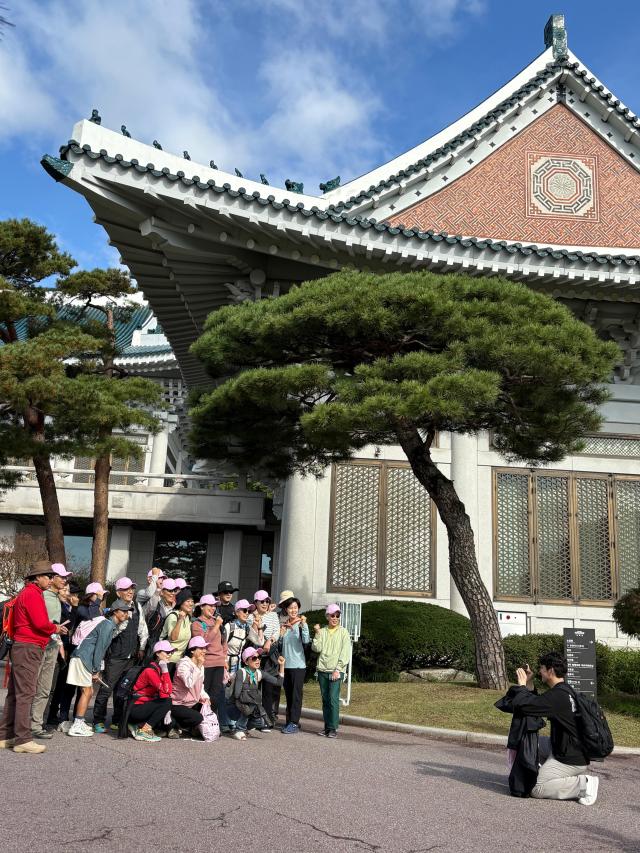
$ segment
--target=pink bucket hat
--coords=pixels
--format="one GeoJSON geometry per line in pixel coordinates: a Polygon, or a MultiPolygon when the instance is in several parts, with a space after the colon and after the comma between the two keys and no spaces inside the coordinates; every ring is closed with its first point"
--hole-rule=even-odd
{"type": "Polygon", "coordinates": [[[74,573],[67,571],[64,565],[60,563],[52,563],[51,568],[52,572],[61,577],[65,578],[69,577],[74,573]]]}
{"type": "Polygon", "coordinates": [[[187,581],[183,578],[180,577],[175,579],[176,588],[180,590],[185,588],[188,586],[187,581]]]}
{"type": "Polygon", "coordinates": [[[165,591],[176,592],[176,581],[171,578],[166,578],[163,583],[163,590],[165,591]]]}
{"type": "Polygon", "coordinates": [[[162,652],[173,653],[175,650],[171,644],[166,640],[159,640],[153,647],[153,653],[162,652]]]}
{"type": "Polygon", "coordinates": [[[127,589],[138,586],[130,578],[126,577],[122,577],[117,580],[115,586],[116,591],[127,589]]]}
{"type": "Polygon", "coordinates": [[[101,596],[105,594],[105,590],[99,582],[93,582],[88,584],[85,590],[85,594],[89,595],[92,594],[97,594],[101,596]]]}
{"type": "Polygon", "coordinates": [[[249,646],[244,649],[242,653],[242,659],[245,663],[247,659],[251,657],[258,656],[262,655],[262,650],[249,646]]]}
{"type": "Polygon", "coordinates": [[[254,602],[262,602],[268,600],[270,600],[270,596],[268,592],[264,590],[258,590],[254,595],[254,602]]]}
{"type": "Polygon", "coordinates": [[[188,645],[188,649],[199,648],[207,648],[209,644],[205,640],[202,636],[193,636],[189,641],[188,645]]]}
{"type": "Polygon", "coordinates": [[[198,603],[199,606],[206,605],[217,606],[220,602],[211,594],[204,594],[198,603]]]}
{"type": "Polygon", "coordinates": [[[330,603],[326,608],[326,615],[333,615],[337,613],[340,613],[340,608],[337,604],[333,603],[330,603]]]}
{"type": "Polygon", "coordinates": [[[255,611],[255,605],[251,604],[248,600],[244,599],[240,599],[234,606],[235,611],[247,609],[251,613],[255,611]]]}

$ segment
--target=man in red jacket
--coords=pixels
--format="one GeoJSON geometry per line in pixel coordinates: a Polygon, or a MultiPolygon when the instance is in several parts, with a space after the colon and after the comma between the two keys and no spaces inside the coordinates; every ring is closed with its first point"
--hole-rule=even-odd
{"type": "Polygon", "coordinates": [[[48,589],[54,574],[50,561],[36,561],[25,576],[25,586],[16,599],[13,611],[14,627],[14,641],[10,652],[11,670],[3,717],[0,723],[0,749],[12,748],[15,753],[37,754],[45,751],[46,747],[33,742],[30,723],[31,706],[36,690],[39,670],[44,651],[53,634],[68,633],[66,628],[49,620],[43,595],[44,590],[48,589]]]}

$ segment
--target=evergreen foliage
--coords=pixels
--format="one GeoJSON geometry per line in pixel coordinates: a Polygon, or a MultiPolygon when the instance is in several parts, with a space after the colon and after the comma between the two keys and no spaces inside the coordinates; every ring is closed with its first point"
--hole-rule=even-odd
{"type": "Polygon", "coordinates": [[[613,611],[613,619],[621,630],[629,636],[640,639],[640,587],[628,591],[615,604],[613,611]]]}

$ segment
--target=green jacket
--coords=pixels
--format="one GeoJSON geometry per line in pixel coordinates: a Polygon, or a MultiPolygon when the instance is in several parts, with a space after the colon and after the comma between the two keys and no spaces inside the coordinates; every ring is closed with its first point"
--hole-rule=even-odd
{"type": "Polygon", "coordinates": [[[331,633],[327,627],[322,628],[314,637],[312,647],[315,652],[319,653],[317,665],[317,670],[323,672],[331,672],[337,671],[344,673],[351,657],[351,641],[349,633],[344,627],[339,626],[331,633]]]}

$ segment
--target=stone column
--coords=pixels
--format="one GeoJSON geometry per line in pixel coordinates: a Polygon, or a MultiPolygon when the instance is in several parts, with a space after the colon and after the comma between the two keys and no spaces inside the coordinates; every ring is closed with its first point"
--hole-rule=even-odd
{"type": "Polygon", "coordinates": [[[222,557],[220,575],[220,581],[231,581],[235,587],[239,587],[240,573],[240,565],[243,535],[242,530],[229,529],[225,529],[223,537],[222,557]]]}
{"type": "MultiPolygon", "coordinates": [[[[164,474],[166,470],[166,464],[169,433],[169,427],[167,423],[163,421],[162,430],[152,437],[153,441],[152,446],[150,465],[148,473],[155,474],[164,474]]],[[[159,478],[151,478],[149,481],[149,487],[161,487],[163,484],[163,480],[159,478]]]]}
{"type": "Polygon", "coordinates": [[[125,525],[114,525],[111,530],[110,541],[109,554],[107,566],[107,581],[114,581],[127,574],[129,563],[129,557],[132,527],[125,525]]]}
{"type": "Polygon", "coordinates": [[[210,593],[215,592],[221,579],[221,561],[222,555],[223,535],[218,533],[208,533],[207,550],[205,565],[205,570],[203,586],[205,592],[210,593]]]}
{"type": "Polygon", "coordinates": [[[295,475],[286,482],[278,554],[278,561],[273,583],[275,596],[285,589],[291,589],[301,601],[304,610],[312,605],[314,559],[316,482],[314,478],[295,475]]]}
{"type": "MultiPolygon", "coordinates": [[[[477,475],[478,459],[478,448],[477,435],[464,435],[453,433],[451,437],[451,477],[458,496],[464,504],[474,532],[475,554],[478,559],[478,479],[477,475]]],[[[452,578],[450,582],[450,607],[453,611],[467,615],[466,608],[452,578]]]]}

